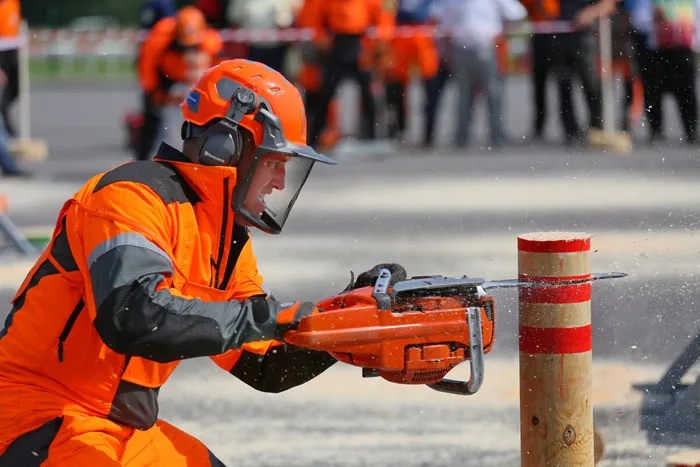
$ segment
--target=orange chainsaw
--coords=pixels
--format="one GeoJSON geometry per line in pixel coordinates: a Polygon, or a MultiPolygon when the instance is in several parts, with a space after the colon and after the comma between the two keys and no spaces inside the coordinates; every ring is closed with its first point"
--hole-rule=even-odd
{"type": "MultiPolygon", "coordinates": [[[[480,278],[431,276],[415,277],[390,285],[391,272],[382,268],[374,286],[358,288],[321,301],[316,306],[324,312],[303,318],[297,329],[288,331],[285,335],[286,342],[300,347],[326,351],[340,361],[363,368],[363,377],[379,376],[388,381],[401,384],[424,384],[437,391],[465,395],[475,394],[482,384],[484,375],[484,355],[492,349],[495,332],[495,305],[493,297],[486,295],[486,289],[509,287],[548,286],[553,284],[540,282],[524,282],[516,280],[486,281],[480,278]],[[453,368],[467,359],[470,363],[470,376],[468,381],[451,380],[444,378],[453,368]]],[[[591,274],[589,279],[560,282],[556,285],[611,278],[624,277],[624,273],[591,274]]]]}

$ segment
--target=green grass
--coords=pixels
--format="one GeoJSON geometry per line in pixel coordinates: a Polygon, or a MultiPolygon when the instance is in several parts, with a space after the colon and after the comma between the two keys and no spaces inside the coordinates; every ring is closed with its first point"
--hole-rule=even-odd
{"type": "Polygon", "coordinates": [[[101,81],[118,82],[126,82],[135,80],[135,64],[133,58],[95,57],[82,57],[72,58],[68,57],[55,59],[43,58],[31,58],[30,63],[30,76],[33,81],[46,82],[97,82],[101,81]]]}

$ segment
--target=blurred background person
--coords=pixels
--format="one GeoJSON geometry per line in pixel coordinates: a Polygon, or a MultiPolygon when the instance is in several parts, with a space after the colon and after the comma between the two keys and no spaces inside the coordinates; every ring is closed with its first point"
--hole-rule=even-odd
{"type": "Polygon", "coordinates": [[[647,137],[649,142],[654,142],[663,139],[663,117],[660,105],[652,107],[649,103],[660,101],[656,97],[660,92],[662,82],[661,77],[656,71],[659,65],[658,51],[650,49],[650,36],[652,29],[652,10],[650,0],[624,0],[625,8],[629,13],[631,30],[630,34],[635,56],[643,86],[644,106],[644,115],[646,119],[647,137]]]}
{"type": "MultiPolygon", "coordinates": [[[[307,117],[307,129],[315,125],[314,121],[320,109],[322,97],[322,87],[323,75],[329,59],[329,50],[318,47],[315,41],[305,41],[300,44],[300,64],[297,70],[295,83],[302,89],[307,117]]],[[[342,135],[339,123],[339,107],[338,98],[334,96],[328,107],[325,126],[319,136],[319,143],[321,147],[331,148],[341,139],[342,135]]],[[[313,28],[316,11],[315,0],[304,0],[300,6],[295,19],[295,25],[299,28],[313,28]]]]}
{"type": "Polygon", "coordinates": [[[503,122],[503,83],[496,52],[496,39],[504,32],[504,21],[518,21],[526,18],[528,11],[516,0],[446,0],[436,12],[439,25],[452,33],[451,63],[453,75],[458,87],[457,124],[455,143],[456,148],[463,148],[467,146],[470,132],[474,95],[477,86],[485,95],[488,112],[491,146],[502,146],[507,140],[503,122]]]}
{"type": "Polygon", "coordinates": [[[596,33],[592,28],[598,18],[605,15],[611,15],[615,10],[615,0],[602,0],[595,3],[578,0],[560,0],[560,13],[559,20],[572,23],[576,31],[556,34],[551,43],[551,55],[557,77],[558,93],[565,135],[564,139],[566,144],[583,144],[586,140],[587,133],[582,130],[577,120],[574,106],[573,87],[574,78],[580,81],[587,105],[589,118],[587,129],[603,130],[602,113],[602,97],[601,82],[596,63],[597,47],[596,33]]]}
{"type": "Polygon", "coordinates": [[[137,67],[139,81],[143,96],[143,125],[135,149],[137,160],[149,159],[163,124],[163,111],[166,106],[180,103],[184,98],[186,90],[208,68],[219,62],[222,45],[222,40],[219,34],[208,26],[202,12],[195,7],[189,6],[179,10],[174,17],[163,19],[155,25],[143,44],[137,67]]]}
{"type": "MultiPolygon", "coordinates": [[[[530,46],[531,64],[530,68],[533,90],[532,98],[534,115],[532,133],[533,140],[538,141],[544,139],[544,132],[547,119],[547,80],[552,71],[552,44],[555,34],[537,30],[531,37],[530,46]]],[[[535,27],[544,23],[558,20],[560,13],[560,7],[559,0],[521,0],[522,4],[526,7],[529,19],[535,27]]]]}
{"type": "Polygon", "coordinates": [[[623,84],[622,90],[623,96],[620,100],[620,109],[618,127],[621,132],[629,133],[633,126],[639,125],[644,106],[643,87],[640,71],[634,50],[630,13],[625,2],[617,0],[615,11],[611,18],[612,38],[613,71],[616,76],[620,76],[623,84]]]}
{"type": "Polygon", "coordinates": [[[369,140],[376,139],[377,113],[371,87],[372,79],[370,71],[361,65],[361,56],[365,51],[363,41],[371,27],[376,27],[376,38],[369,41],[370,55],[374,63],[379,62],[388,49],[388,41],[392,38],[395,21],[395,10],[386,6],[384,0],[309,0],[309,21],[316,33],[314,45],[328,56],[324,72],[318,109],[314,110],[315,114],[314,122],[309,127],[309,139],[311,145],[316,145],[326,124],[329,106],[340,83],[346,78],[354,79],[360,86],[362,117],[361,122],[369,140]]]}
{"type": "MultiPolygon", "coordinates": [[[[226,14],[228,22],[232,27],[247,29],[259,29],[268,30],[288,28],[293,25],[295,18],[295,13],[300,7],[300,3],[304,0],[230,0],[226,14]]],[[[252,40],[248,43],[247,52],[247,59],[263,63],[285,75],[289,74],[284,68],[286,56],[289,49],[289,43],[276,40],[268,40],[262,41],[252,40]]]]}
{"type": "MultiPolygon", "coordinates": [[[[19,95],[19,47],[13,47],[4,50],[0,49],[0,69],[4,74],[4,83],[0,97],[0,116],[2,117],[7,133],[14,138],[17,134],[15,127],[10,117],[10,109],[17,99],[19,95]]],[[[20,4],[20,0],[0,0],[0,39],[13,40],[19,39],[22,21],[20,4]]]]}
{"type": "Polygon", "coordinates": [[[652,142],[663,138],[663,129],[661,125],[662,99],[665,92],[671,93],[676,100],[681,118],[686,142],[694,145],[697,141],[697,132],[698,108],[696,90],[696,60],[694,51],[697,45],[697,29],[699,0],[644,0],[640,8],[651,8],[651,14],[644,15],[651,20],[649,39],[649,49],[655,52],[655,62],[652,67],[653,81],[656,85],[648,94],[648,107],[655,110],[653,116],[655,126],[652,130],[651,137],[652,142]]]}
{"type": "Polygon", "coordinates": [[[416,77],[422,84],[428,95],[428,85],[437,75],[440,63],[440,59],[433,32],[428,28],[432,24],[430,13],[435,0],[398,0],[396,19],[396,25],[401,27],[406,32],[392,38],[390,42],[390,53],[392,60],[386,76],[386,93],[387,107],[389,111],[388,134],[390,138],[406,139],[407,103],[407,88],[416,77]]]}

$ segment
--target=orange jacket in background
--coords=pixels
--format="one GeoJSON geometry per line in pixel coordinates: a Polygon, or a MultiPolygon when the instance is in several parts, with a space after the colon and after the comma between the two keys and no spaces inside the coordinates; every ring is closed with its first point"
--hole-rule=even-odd
{"type": "Polygon", "coordinates": [[[370,27],[376,27],[379,40],[388,41],[393,36],[395,25],[395,11],[386,4],[386,0],[307,0],[302,12],[305,16],[305,23],[316,31],[316,40],[324,40],[331,36],[339,34],[348,35],[364,35],[370,27]]]}
{"type": "Polygon", "coordinates": [[[19,35],[22,18],[21,17],[21,9],[19,0],[0,0],[0,37],[16,37],[19,35]]]}
{"type": "Polygon", "coordinates": [[[219,63],[223,42],[218,32],[212,29],[207,29],[197,50],[204,61],[197,64],[188,63],[187,54],[191,54],[195,51],[184,52],[176,48],[176,22],[175,18],[167,17],[158,22],[149,33],[142,46],[137,67],[140,86],[145,93],[157,96],[156,100],[163,97],[174,83],[194,83],[206,69],[219,63]]]}
{"type": "Polygon", "coordinates": [[[520,0],[522,5],[527,9],[529,18],[534,22],[554,21],[558,19],[560,15],[560,4],[559,0],[520,0]]]}
{"type": "MultiPolygon", "coordinates": [[[[308,60],[302,55],[303,60],[297,76],[298,85],[307,92],[316,92],[320,90],[321,86],[323,72],[322,65],[318,59],[308,60]]],[[[318,4],[317,0],[305,0],[297,13],[295,23],[298,28],[315,28],[316,14],[318,14],[318,4]]],[[[314,47],[312,43],[307,45],[311,48],[314,47]]],[[[317,51],[309,51],[317,55],[317,51]]]]}
{"type": "Polygon", "coordinates": [[[398,81],[406,84],[410,80],[412,70],[417,69],[420,79],[425,80],[433,77],[438,73],[440,57],[433,38],[429,32],[425,29],[425,25],[418,25],[410,36],[404,37],[395,37],[390,42],[390,64],[387,75],[387,79],[391,81],[398,81]]]}

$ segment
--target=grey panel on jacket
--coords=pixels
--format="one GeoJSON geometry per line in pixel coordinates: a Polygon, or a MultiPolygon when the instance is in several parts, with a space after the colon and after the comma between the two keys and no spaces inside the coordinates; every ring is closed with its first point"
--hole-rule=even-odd
{"type": "Polygon", "coordinates": [[[95,260],[90,269],[97,309],[96,326],[106,344],[121,353],[143,357],[158,361],[171,361],[186,358],[215,355],[233,348],[240,348],[244,343],[270,339],[273,335],[276,325],[276,314],[272,313],[264,322],[255,322],[251,301],[206,302],[197,298],[188,299],[171,294],[169,289],[155,290],[164,279],[164,275],[172,274],[172,266],[162,253],[141,246],[122,245],[109,249],[95,260]]]}

